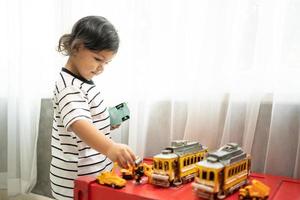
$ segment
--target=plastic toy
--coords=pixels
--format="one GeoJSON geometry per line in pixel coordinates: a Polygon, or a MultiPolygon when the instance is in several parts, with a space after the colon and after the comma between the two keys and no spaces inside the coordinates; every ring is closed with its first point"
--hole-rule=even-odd
{"type": "Polygon", "coordinates": [[[192,186],[196,194],[200,197],[209,199],[213,199],[217,198],[222,199],[237,189],[248,183],[247,182],[247,179],[250,173],[250,167],[251,161],[250,156],[243,151],[236,143],[229,143],[216,151],[208,154],[206,159],[196,164],[199,174],[196,178],[192,186]]]}
{"type": "Polygon", "coordinates": [[[116,106],[112,107],[109,108],[110,120],[111,125],[116,126],[114,125],[119,125],[124,121],[130,118],[130,114],[129,109],[126,103],[122,103],[116,106]]]}
{"type": "Polygon", "coordinates": [[[121,171],[122,177],[123,178],[129,180],[134,179],[138,181],[139,183],[141,176],[143,176],[144,175],[142,163],[142,159],[138,158],[135,161],[135,162],[134,166],[129,166],[129,168],[127,169],[122,168],[120,171],[121,171]]]}
{"type": "Polygon", "coordinates": [[[162,153],[158,154],[153,157],[153,172],[151,176],[150,180],[152,184],[164,187],[169,187],[171,184],[176,186],[186,182],[192,181],[198,173],[198,169],[194,165],[205,158],[207,151],[207,147],[202,145],[197,142],[188,142],[185,140],[178,140],[172,142],[171,146],[164,149],[162,153]]]}
{"type": "Polygon", "coordinates": [[[148,183],[152,183],[153,166],[153,165],[148,164],[146,163],[142,163],[144,174],[145,175],[148,177],[148,183]]]}
{"type": "Polygon", "coordinates": [[[99,174],[97,178],[99,183],[105,185],[111,186],[113,188],[121,188],[125,186],[126,184],[126,180],[125,180],[117,175],[110,172],[103,172],[99,174]]]}
{"type": "Polygon", "coordinates": [[[120,170],[122,178],[128,180],[132,180],[134,177],[134,168],[133,166],[129,166],[129,168],[127,169],[123,168],[120,170]]]}
{"type": "Polygon", "coordinates": [[[270,189],[268,186],[259,181],[254,179],[253,181],[252,179],[252,184],[240,189],[239,192],[239,199],[250,199],[255,200],[253,199],[263,200],[267,199],[269,195],[270,189]]]}
{"type": "Polygon", "coordinates": [[[144,170],[142,165],[140,165],[136,167],[134,171],[134,178],[136,182],[136,183],[140,183],[141,181],[141,179],[144,174],[144,170]]]}
{"type": "Polygon", "coordinates": [[[140,183],[141,181],[142,176],[145,175],[148,177],[148,182],[151,183],[151,176],[153,172],[153,165],[152,165],[142,162],[142,159],[138,158],[135,161],[135,165],[133,166],[131,166],[127,169],[122,168],[120,171],[123,179],[130,180],[134,179],[137,183],[140,183]]]}
{"type": "Polygon", "coordinates": [[[100,172],[100,173],[97,177],[99,184],[111,186],[113,188],[121,188],[125,186],[126,184],[126,180],[120,177],[115,173],[115,169],[117,166],[116,162],[115,164],[114,162],[114,166],[111,172],[108,171],[104,172],[100,172]]]}

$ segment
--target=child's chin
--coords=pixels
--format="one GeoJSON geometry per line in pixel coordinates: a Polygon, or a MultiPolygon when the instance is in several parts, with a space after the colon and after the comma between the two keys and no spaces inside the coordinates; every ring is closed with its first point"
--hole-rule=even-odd
{"type": "Polygon", "coordinates": [[[91,80],[92,78],[96,76],[96,74],[92,74],[90,75],[85,77],[86,80],[91,80]]]}

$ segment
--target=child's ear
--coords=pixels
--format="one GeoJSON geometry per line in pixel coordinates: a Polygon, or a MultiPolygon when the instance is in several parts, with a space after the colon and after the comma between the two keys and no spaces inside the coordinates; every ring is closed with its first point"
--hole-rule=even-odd
{"type": "Polygon", "coordinates": [[[76,55],[78,51],[82,48],[83,48],[83,43],[82,42],[78,40],[79,41],[74,41],[72,46],[71,49],[71,55],[76,55]]]}

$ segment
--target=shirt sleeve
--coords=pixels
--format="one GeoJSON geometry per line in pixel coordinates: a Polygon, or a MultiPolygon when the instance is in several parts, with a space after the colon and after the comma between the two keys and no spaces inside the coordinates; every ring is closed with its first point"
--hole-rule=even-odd
{"type": "Polygon", "coordinates": [[[87,97],[84,94],[79,88],[73,86],[69,86],[62,90],[57,96],[58,107],[59,109],[61,120],[65,128],[66,128],[68,131],[71,124],[80,119],[84,119],[89,121],[92,122],[92,119],[89,106],[87,97]]]}

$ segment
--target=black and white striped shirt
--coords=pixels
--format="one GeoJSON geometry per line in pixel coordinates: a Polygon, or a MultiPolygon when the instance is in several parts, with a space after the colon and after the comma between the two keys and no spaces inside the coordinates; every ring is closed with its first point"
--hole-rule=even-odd
{"type": "Polygon", "coordinates": [[[104,155],[87,146],[75,133],[68,130],[71,124],[77,120],[82,119],[87,120],[94,124],[95,127],[108,137],[110,137],[110,121],[108,111],[101,94],[93,81],[89,81],[77,76],[65,68],[62,68],[55,85],[53,101],[54,113],[51,144],[52,158],[50,169],[50,177],[52,193],[55,198],[61,200],[68,200],[73,199],[74,180],[79,176],[83,176],[87,175],[92,176],[96,176],[100,171],[107,170],[111,170],[112,166],[112,162],[104,155]]]}

